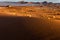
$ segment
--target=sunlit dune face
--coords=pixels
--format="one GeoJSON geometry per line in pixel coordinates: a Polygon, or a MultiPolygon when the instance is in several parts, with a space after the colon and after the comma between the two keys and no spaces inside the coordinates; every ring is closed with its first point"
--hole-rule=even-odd
{"type": "Polygon", "coordinates": [[[6,17],[7,15],[14,16],[23,16],[32,17],[36,17],[36,15],[38,12],[39,11],[34,8],[36,7],[14,7],[8,6],[10,7],[0,7],[1,11],[0,9],[0,13],[4,14],[6,17]]]}
{"type": "Polygon", "coordinates": [[[13,7],[9,6],[11,7],[0,7],[0,14],[2,14],[1,17],[2,15],[7,16],[21,16],[30,17],[43,18],[43,17],[49,19],[51,19],[50,17],[54,18],[57,18],[54,16],[49,15],[51,16],[49,17],[48,13],[49,14],[53,14],[56,13],[54,14],[60,13],[58,10],[59,9],[48,8],[50,7],[45,7],[33,6],[23,6],[17,7],[13,7]]]}

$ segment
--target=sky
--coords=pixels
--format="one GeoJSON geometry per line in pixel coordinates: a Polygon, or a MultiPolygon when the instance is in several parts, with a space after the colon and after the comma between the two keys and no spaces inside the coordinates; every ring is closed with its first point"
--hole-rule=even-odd
{"type": "MultiPolygon", "coordinates": [[[[59,2],[60,4],[60,0],[25,0],[23,1],[34,2],[44,2],[42,1],[54,2],[58,3],[59,2]]],[[[20,1],[22,0],[0,0],[1,1],[10,1],[15,2],[20,1]]]]}

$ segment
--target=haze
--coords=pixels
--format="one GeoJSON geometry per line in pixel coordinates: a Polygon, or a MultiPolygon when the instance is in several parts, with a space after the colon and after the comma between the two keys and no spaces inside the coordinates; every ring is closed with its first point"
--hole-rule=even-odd
{"type": "MultiPolygon", "coordinates": [[[[34,2],[41,2],[45,1],[52,2],[60,3],[60,0],[25,0],[23,1],[34,2]]],[[[8,1],[15,2],[22,1],[20,0],[0,0],[0,1],[4,2],[2,1],[8,1]]]]}

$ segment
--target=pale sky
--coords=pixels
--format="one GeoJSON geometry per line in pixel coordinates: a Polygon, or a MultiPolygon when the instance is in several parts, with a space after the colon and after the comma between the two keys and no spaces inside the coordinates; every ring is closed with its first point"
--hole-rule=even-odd
{"type": "MultiPolygon", "coordinates": [[[[60,0],[24,0],[26,1],[30,1],[28,2],[36,1],[34,2],[39,1],[37,2],[41,1],[40,2],[44,1],[53,2],[58,2],[56,3],[60,2],[60,0]]],[[[15,2],[20,1],[22,0],[0,0],[1,1],[10,1],[15,2]]]]}

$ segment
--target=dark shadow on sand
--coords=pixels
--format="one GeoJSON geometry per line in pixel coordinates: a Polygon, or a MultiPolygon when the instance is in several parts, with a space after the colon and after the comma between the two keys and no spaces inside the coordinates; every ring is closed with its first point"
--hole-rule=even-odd
{"type": "Polygon", "coordinates": [[[53,34],[51,28],[51,24],[49,24],[47,20],[40,19],[36,18],[22,17],[0,17],[0,39],[3,40],[44,40],[50,36],[54,35],[53,34]]]}

